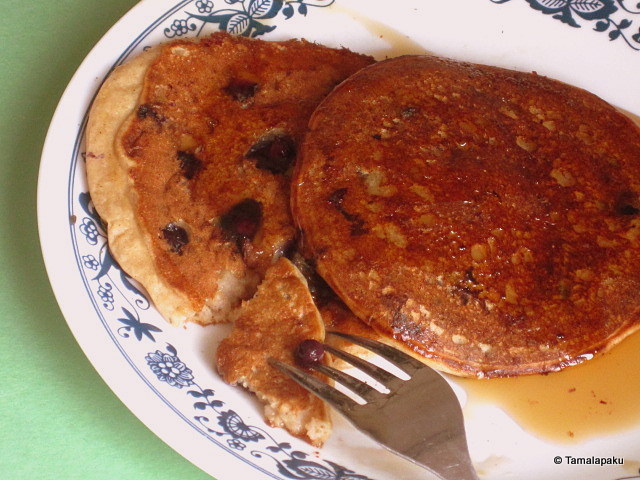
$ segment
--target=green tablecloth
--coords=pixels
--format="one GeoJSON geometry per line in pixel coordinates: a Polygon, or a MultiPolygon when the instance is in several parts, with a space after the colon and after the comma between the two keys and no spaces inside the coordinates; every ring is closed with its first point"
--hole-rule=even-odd
{"type": "Polygon", "coordinates": [[[75,479],[91,480],[104,479],[178,479],[183,480],[211,478],[170,449],[128,411],[96,373],[74,340],[58,308],[47,279],[39,247],[36,216],[36,189],[40,155],[48,125],[64,88],[86,54],[113,23],[135,4],[136,0],[94,0],[18,1],[0,0],[0,109],[1,200],[0,245],[0,314],[2,328],[0,339],[0,478],[8,480],[75,479]]]}

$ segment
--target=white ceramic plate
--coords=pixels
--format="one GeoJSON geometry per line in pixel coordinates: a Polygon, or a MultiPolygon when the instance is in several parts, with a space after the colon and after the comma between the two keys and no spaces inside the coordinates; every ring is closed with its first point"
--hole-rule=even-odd
{"type": "MultiPolygon", "coordinates": [[[[431,477],[423,471],[391,455],[336,418],[335,433],[321,453],[263,422],[257,402],[246,392],[223,384],[212,367],[217,343],[226,333],[226,327],[173,329],[161,319],[141,290],[114,263],[106,247],[105,231],[89,199],[85,180],[83,136],[88,107],[109,70],[149,46],[177,37],[202,35],[222,27],[233,33],[273,40],[302,37],[332,46],[342,46],[380,58],[406,53],[432,52],[464,60],[534,71],[586,88],[619,107],[640,114],[637,80],[640,73],[640,10],[620,0],[243,0],[144,0],[117,23],[93,49],[70,82],[53,119],[43,153],[39,183],[39,223],[42,246],[50,279],[65,317],[86,355],[117,395],[157,435],[192,462],[220,480],[243,478],[262,479],[408,480],[431,477]]],[[[471,454],[484,479],[619,479],[636,475],[640,456],[640,429],[562,448],[530,436],[497,409],[467,419],[471,454]],[[570,454],[576,457],[613,456],[626,459],[626,466],[556,465],[553,458],[570,454]]]]}

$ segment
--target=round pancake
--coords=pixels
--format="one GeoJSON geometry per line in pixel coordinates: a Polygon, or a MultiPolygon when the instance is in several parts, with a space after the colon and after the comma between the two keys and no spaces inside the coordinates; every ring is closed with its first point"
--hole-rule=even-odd
{"type": "Polygon", "coordinates": [[[115,258],[128,273],[142,283],[163,316],[176,326],[188,320],[203,323],[224,321],[241,299],[250,297],[267,268],[283,254],[296,235],[289,209],[290,170],[309,117],[319,102],[332,88],[356,70],[371,63],[373,59],[344,50],[332,49],[304,41],[266,42],[218,33],[199,41],[179,40],[163,45],[116,69],[103,86],[92,109],[87,130],[87,171],[90,191],[97,210],[108,224],[109,244],[115,258]]]}
{"type": "Polygon", "coordinates": [[[463,376],[491,377],[547,372],[580,362],[611,347],[640,326],[640,130],[627,118],[593,94],[538,75],[453,61],[431,56],[406,56],[385,61],[361,70],[333,91],[314,112],[292,183],[292,210],[303,235],[305,253],[313,257],[320,274],[357,316],[374,326],[378,332],[402,341],[440,370],[463,376]]]}

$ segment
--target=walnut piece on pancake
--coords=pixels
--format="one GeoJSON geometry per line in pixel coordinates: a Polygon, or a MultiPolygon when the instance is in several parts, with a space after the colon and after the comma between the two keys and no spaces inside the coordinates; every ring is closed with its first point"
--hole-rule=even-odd
{"type": "Polygon", "coordinates": [[[269,364],[267,358],[272,357],[288,364],[295,364],[295,350],[301,342],[308,339],[323,342],[325,334],[324,324],[309,292],[306,281],[296,267],[286,258],[280,258],[267,272],[254,297],[241,304],[231,334],[221,342],[217,354],[217,367],[225,382],[233,385],[239,384],[255,393],[264,405],[264,414],[267,422],[272,426],[286,428],[291,434],[302,438],[315,446],[321,446],[331,433],[331,421],[328,407],[319,399],[269,364]]]}
{"type": "Polygon", "coordinates": [[[539,75],[455,61],[433,56],[406,56],[386,60],[360,70],[331,92],[313,113],[292,181],[292,208],[295,221],[303,233],[304,253],[312,258],[320,274],[351,310],[382,334],[402,342],[436,368],[461,376],[490,377],[550,372],[581,362],[612,347],[640,327],[640,129],[603,100],[585,91],[539,75]]]}
{"type": "Polygon", "coordinates": [[[191,321],[203,324],[227,321],[232,310],[252,294],[267,269],[284,253],[296,235],[289,208],[290,171],[311,113],[332,88],[358,69],[373,62],[372,58],[342,49],[333,49],[301,40],[269,42],[217,33],[197,41],[180,39],[155,47],[115,69],[105,82],[91,109],[87,129],[87,174],[90,193],[97,210],[108,226],[109,247],[122,268],[144,286],[160,313],[175,326],[191,321]]]}

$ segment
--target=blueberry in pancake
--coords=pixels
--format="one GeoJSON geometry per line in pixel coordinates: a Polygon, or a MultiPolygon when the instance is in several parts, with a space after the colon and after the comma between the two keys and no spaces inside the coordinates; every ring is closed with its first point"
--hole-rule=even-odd
{"type": "Polygon", "coordinates": [[[251,296],[264,273],[286,250],[296,235],[289,208],[290,175],[308,119],[317,105],[338,83],[374,60],[344,49],[333,49],[301,40],[269,42],[217,33],[200,40],[177,40],[153,48],[114,70],[101,89],[91,109],[86,138],[88,184],[95,207],[108,225],[109,247],[121,267],[144,286],[161,314],[175,326],[190,320],[204,324],[224,321],[241,300],[251,296]]]}

